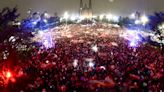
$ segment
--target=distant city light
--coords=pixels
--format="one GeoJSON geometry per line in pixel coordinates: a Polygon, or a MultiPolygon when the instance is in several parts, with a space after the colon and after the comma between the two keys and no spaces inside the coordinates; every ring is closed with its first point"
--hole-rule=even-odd
{"type": "Polygon", "coordinates": [[[97,16],[95,15],[93,15],[92,18],[97,18],[97,16]]]}
{"type": "Polygon", "coordinates": [[[75,21],[78,17],[74,15],[73,14],[70,18],[71,21],[75,21]]]}
{"type": "Polygon", "coordinates": [[[113,16],[112,19],[114,22],[118,22],[119,21],[119,17],[117,16],[113,16]]]}
{"type": "Polygon", "coordinates": [[[112,20],[113,16],[112,14],[109,14],[105,17],[109,20],[108,21],[112,20]]]}
{"type": "Polygon", "coordinates": [[[83,16],[79,16],[80,21],[81,20],[84,20],[84,17],[83,16]]]}
{"type": "Polygon", "coordinates": [[[47,18],[51,17],[50,16],[48,13],[44,13],[44,17],[47,18]]]}
{"type": "Polygon", "coordinates": [[[140,24],[142,22],[139,20],[135,20],[135,24],[140,24]]]}
{"type": "Polygon", "coordinates": [[[67,24],[69,16],[68,12],[65,12],[64,14],[64,18],[66,21],[66,27],[67,25],[67,24]]]}
{"type": "Polygon", "coordinates": [[[101,14],[100,16],[100,20],[102,20],[104,18],[104,14],[101,14]]]}
{"type": "Polygon", "coordinates": [[[130,16],[131,19],[135,19],[136,17],[135,13],[132,13],[130,16]]]}
{"type": "Polygon", "coordinates": [[[107,20],[110,21],[118,22],[119,21],[119,17],[115,15],[109,14],[107,14],[106,17],[107,20]]]}
{"type": "Polygon", "coordinates": [[[144,16],[141,16],[141,21],[143,25],[147,24],[149,21],[148,17],[146,15],[142,15],[144,16]]]}
{"type": "Polygon", "coordinates": [[[66,19],[66,21],[69,17],[68,12],[65,12],[64,15],[64,19],[66,19]]]}

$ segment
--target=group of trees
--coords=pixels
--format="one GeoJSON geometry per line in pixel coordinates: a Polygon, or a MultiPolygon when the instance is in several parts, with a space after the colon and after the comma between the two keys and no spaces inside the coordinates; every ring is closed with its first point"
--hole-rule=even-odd
{"type": "Polygon", "coordinates": [[[18,30],[16,27],[12,26],[12,22],[14,22],[20,15],[21,14],[17,14],[17,8],[16,7],[12,9],[11,9],[7,7],[5,8],[3,8],[1,12],[0,10],[0,38],[1,36],[0,42],[3,42],[5,39],[10,37],[10,36],[15,34],[18,30]]]}
{"type": "Polygon", "coordinates": [[[49,28],[52,28],[58,25],[59,25],[60,21],[60,19],[56,14],[53,16],[48,15],[48,13],[46,12],[41,13],[35,12],[34,13],[30,13],[29,16],[30,17],[26,17],[28,18],[22,20],[21,24],[21,28],[25,30],[31,31],[40,30],[45,30],[49,28]]]}
{"type": "MultiPolygon", "coordinates": [[[[18,19],[20,15],[17,11],[17,7],[15,7],[12,9],[11,9],[7,7],[5,8],[3,8],[0,12],[0,63],[1,61],[4,56],[3,52],[6,51],[10,53],[15,53],[20,54],[18,53],[17,53],[17,49],[21,47],[18,47],[25,44],[29,45],[28,44],[30,45],[31,43],[29,39],[33,36],[30,32],[23,31],[21,28],[13,24],[18,20],[18,19]]],[[[11,55],[15,55],[16,58],[16,54],[9,54],[9,58],[11,55]]]]}
{"type": "Polygon", "coordinates": [[[161,46],[162,52],[164,52],[164,12],[157,12],[159,13],[154,13],[154,15],[149,16],[149,20],[150,18],[148,25],[151,31],[152,30],[156,33],[154,34],[158,37],[156,37],[159,42],[161,46]]]}

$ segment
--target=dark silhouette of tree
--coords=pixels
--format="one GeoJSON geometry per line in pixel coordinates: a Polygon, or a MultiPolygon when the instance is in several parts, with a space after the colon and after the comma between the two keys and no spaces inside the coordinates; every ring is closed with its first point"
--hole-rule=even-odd
{"type": "Polygon", "coordinates": [[[17,7],[15,7],[12,9],[11,9],[7,7],[6,8],[2,8],[4,9],[0,12],[0,25],[1,27],[5,27],[11,22],[16,20],[20,15],[21,14],[17,14],[17,7]]]}
{"type": "MultiPolygon", "coordinates": [[[[159,29],[159,27],[163,22],[164,24],[164,12],[159,12],[157,13],[158,12],[154,13],[155,14],[149,17],[150,19],[149,23],[148,24],[149,28],[154,31],[155,31],[155,34],[160,36],[157,38],[161,41],[163,41],[164,39],[164,35],[163,37],[164,34],[162,34],[162,30],[159,29]]],[[[162,50],[161,49],[163,55],[164,51],[164,44],[162,43],[160,43],[161,48],[162,50]]]]}
{"type": "Polygon", "coordinates": [[[0,43],[1,43],[5,40],[9,39],[11,36],[17,36],[21,39],[27,39],[27,38],[32,36],[31,33],[25,32],[17,26],[14,26],[12,23],[16,21],[20,15],[21,14],[17,13],[17,7],[15,7],[11,9],[7,7],[5,8],[3,8],[1,12],[0,10],[0,38],[1,36],[0,43]]]}
{"type": "Polygon", "coordinates": [[[47,17],[44,15],[48,13],[45,12],[40,14],[41,13],[35,12],[34,13],[30,13],[32,14],[28,16],[31,16],[26,18],[21,21],[22,22],[21,25],[22,23],[21,27],[23,30],[28,31],[45,30],[49,28],[53,28],[60,24],[60,19],[57,15],[49,17],[47,17]]]}
{"type": "Polygon", "coordinates": [[[127,17],[120,17],[119,22],[118,24],[122,27],[130,27],[132,23],[133,24],[134,24],[132,20],[131,20],[127,17]]]}
{"type": "Polygon", "coordinates": [[[164,12],[159,12],[157,13],[158,12],[154,13],[154,15],[149,16],[149,20],[150,18],[148,25],[151,30],[156,31],[157,31],[158,27],[158,25],[160,25],[163,21],[164,23],[164,12]]]}
{"type": "MultiPolygon", "coordinates": [[[[11,24],[11,22],[12,22],[16,21],[20,14],[17,14],[17,9],[16,7],[12,9],[6,8],[5,8],[1,11],[0,12],[0,44],[1,48],[0,49],[0,53],[1,53],[6,50],[10,53],[15,53],[16,54],[12,54],[13,56],[10,55],[8,58],[8,59],[12,59],[12,62],[16,62],[17,61],[15,57],[20,56],[18,57],[22,57],[23,56],[22,51],[18,51],[17,45],[18,46],[27,45],[27,46],[31,45],[31,43],[30,39],[33,35],[32,36],[31,32],[27,32],[22,30],[22,29],[17,26],[11,24]],[[8,40],[13,37],[14,41],[8,40]]],[[[4,60],[0,59],[0,62],[4,60]]],[[[1,55],[0,58],[2,57],[1,55]]]]}

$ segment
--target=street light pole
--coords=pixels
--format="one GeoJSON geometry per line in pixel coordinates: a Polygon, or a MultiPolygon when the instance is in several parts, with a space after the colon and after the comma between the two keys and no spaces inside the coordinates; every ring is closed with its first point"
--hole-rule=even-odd
{"type": "Polygon", "coordinates": [[[65,12],[64,14],[64,18],[66,21],[66,27],[68,23],[67,24],[68,20],[68,16],[69,18],[68,12],[65,12]]]}
{"type": "Polygon", "coordinates": [[[148,16],[144,15],[142,16],[141,16],[140,20],[144,28],[143,29],[145,32],[146,30],[146,25],[149,21],[149,20],[148,16]]]}

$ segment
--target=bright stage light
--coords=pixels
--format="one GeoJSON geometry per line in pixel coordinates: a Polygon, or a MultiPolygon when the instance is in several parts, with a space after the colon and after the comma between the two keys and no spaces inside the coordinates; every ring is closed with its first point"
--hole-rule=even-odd
{"type": "Polygon", "coordinates": [[[130,40],[130,46],[132,47],[136,47],[138,45],[137,41],[132,40],[131,42],[130,40]]]}
{"type": "Polygon", "coordinates": [[[138,46],[141,41],[142,43],[142,39],[139,35],[141,34],[137,31],[135,30],[127,30],[122,36],[129,41],[129,46],[132,47],[137,47],[138,46]]]}

